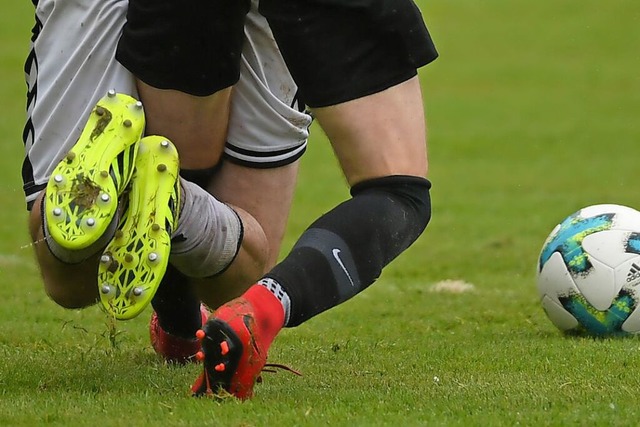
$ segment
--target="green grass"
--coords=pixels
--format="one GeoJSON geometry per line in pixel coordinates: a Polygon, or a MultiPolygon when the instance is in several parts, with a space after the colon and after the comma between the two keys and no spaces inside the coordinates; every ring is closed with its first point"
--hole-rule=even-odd
{"type": "MultiPolygon", "coordinates": [[[[289,425],[531,425],[637,425],[640,414],[637,403],[640,342],[636,338],[609,340],[564,337],[556,331],[539,306],[535,284],[535,264],[542,242],[555,224],[582,206],[608,202],[640,207],[638,196],[640,147],[640,29],[640,9],[633,0],[600,1],[438,0],[420,2],[442,57],[421,72],[428,114],[434,215],[427,232],[389,267],[375,285],[355,299],[279,336],[270,354],[270,361],[285,363],[303,372],[303,378],[283,373],[267,374],[252,402],[219,402],[189,397],[188,387],[199,370],[198,366],[166,367],[154,355],[147,338],[148,312],[131,321],[111,325],[97,308],[67,312],[46,298],[29,246],[20,177],[25,88],[21,69],[32,20],[30,2],[10,0],[0,17],[0,139],[3,149],[0,170],[0,425],[221,425],[244,426],[289,425]],[[452,278],[474,284],[474,291],[460,294],[430,292],[433,284],[452,278]]],[[[322,133],[317,127],[304,162],[285,247],[290,247],[309,222],[349,194],[322,133]]]]}

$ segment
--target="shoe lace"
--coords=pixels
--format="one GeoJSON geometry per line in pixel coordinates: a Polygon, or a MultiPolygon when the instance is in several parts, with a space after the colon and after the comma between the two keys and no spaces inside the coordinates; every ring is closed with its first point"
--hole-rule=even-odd
{"type": "MultiPolygon", "coordinates": [[[[261,372],[276,373],[280,370],[286,371],[298,376],[303,376],[302,373],[288,366],[283,364],[271,363],[266,363],[261,371],[261,372]]],[[[256,380],[257,384],[262,382],[262,377],[260,374],[256,380]]]]}

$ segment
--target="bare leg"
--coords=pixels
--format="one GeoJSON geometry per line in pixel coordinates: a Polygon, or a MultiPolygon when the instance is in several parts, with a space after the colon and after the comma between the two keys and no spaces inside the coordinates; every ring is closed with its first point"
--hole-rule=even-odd
{"type": "Polygon", "coordinates": [[[216,165],[220,159],[226,139],[229,115],[229,105],[231,88],[225,89],[205,97],[192,96],[178,91],[156,89],[138,80],[138,89],[140,97],[144,104],[147,121],[146,134],[150,135],[154,134],[163,136],[171,140],[177,148],[180,156],[181,168],[188,169],[205,169],[216,165]]]}
{"type": "Polygon", "coordinates": [[[43,194],[40,194],[34,205],[29,217],[29,229],[34,246],[36,257],[44,283],[45,291],[51,299],[59,305],[66,308],[81,308],[89,306],[98,301],[97,277],[98,255],[80,263],[71,265],[61,262],[51,254],[44,240],[42,225],[41,201],[43,194]]]}
{"type": "Polygon", "coordinates": [[[427,174],[426,128],[422,96],[418,78],[415,77],[405,82],[379,93],[337,105],[314,110],[317,119],[329,138],[350,186],[371,178],[395,175],[409,175],[423,177],[427,174]]]}

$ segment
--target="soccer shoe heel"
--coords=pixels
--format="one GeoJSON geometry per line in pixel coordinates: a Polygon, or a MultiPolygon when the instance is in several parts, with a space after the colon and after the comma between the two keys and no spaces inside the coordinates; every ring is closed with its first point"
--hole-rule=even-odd
{"type": "Polygon", "coordinates": [[[171,234],[177,223],[180,202],[179,161],[177,150],[173,144],[165,138],[157,136],[151,136],[140,139],[134,174],[130,182],[128,195],[122,221],[114,237],[106,247],[100,261],[98,271],[98,283],[101,302],[105,309],[117,319],[122,320],[130,319],[140,314],[153,298],[168,265],[171,245],[171,234]]]}
{"type": "MultiPolygon", "coordinates": [[[[167,363],[184,364],[197,360],[196,354],[200,351],[201,347],[200,341],[196,339],[188,339],[173,335],[167,332],[161,327],[157,313],[154,311],[152,314],[149,327],[150,339],[154,351],[164,359],[167,363]]],[[[200,309],[201,325],[204,325],[207,321],[209,313],[205,306],[201,304],[200,309]]]]}
{"type": "Polygon", "coordinates": [[[110,91],[94,108],[78,141],[54,170],[47,184],[45,192],[45,213],[49,235],[61,246],[70,250],[78,250],[86,248],[99,239],[112,221],[118,207],[118,198],[128,183],[132,173],[137,150],[137,144],[144,130],[145,120],[142,104],[129,96],[110,91]]]}

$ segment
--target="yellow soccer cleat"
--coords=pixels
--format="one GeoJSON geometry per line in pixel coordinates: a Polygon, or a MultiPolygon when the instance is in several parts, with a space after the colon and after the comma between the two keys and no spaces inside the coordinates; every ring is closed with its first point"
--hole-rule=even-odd
{"type": "Polygon", "coordinates": [[[78,141],[54,170],[47,184],[45,192],[45,211],[47,228],[51,238],[61,246],[70,250],[78,250],[86,248],[99,239],[111,223],[118,208],[118,199],[126,187],[132,174],[137,151],[137,143],[140,139],[145,127],[145,120],[142,104],[129,96],[110,91],[96,105],[78,141]]]}
{"type": "Polygon", "coordinates": [[[168,264],[171,246],[171,234],[177,224],[180,202],[179,159],[175,146],[165,138],[157,136],[151,136],[140,139],[134,174],[130,183],[127,196],[123,201],[125,205],[122,221],[114,237],[104,251],[99,264],[98,281],[101,302],[105,309],[117,319],[122,320],[130,319],[140,314],[151,301],[163,277],[168,264]]]}

